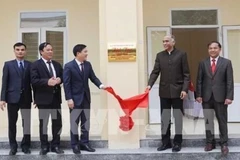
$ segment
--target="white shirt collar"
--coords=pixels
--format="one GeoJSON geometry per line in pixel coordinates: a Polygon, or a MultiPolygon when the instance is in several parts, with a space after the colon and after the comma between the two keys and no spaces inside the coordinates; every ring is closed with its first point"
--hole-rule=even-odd
{"type": "Polygon", "coordinates": [[[214,58],[216,63],[217,62],[219,58],[219,56],[218,56],[215,58],[210,57],[210,61],[211,63],[214,58]]]}
{"type": "MultiPolygon", "coordinates": [[[[41,57],[44,62],[47,63],[49,61],[47,60],[42,57],[41,57]]],[[[51,59],[50,62],[52,62],[51,59]]]]}
{"type": "Polygon", "coordinates": [[[75,60],[79,67],[82,63],[84,62],[81,62],[76,59],[75,60]]]}

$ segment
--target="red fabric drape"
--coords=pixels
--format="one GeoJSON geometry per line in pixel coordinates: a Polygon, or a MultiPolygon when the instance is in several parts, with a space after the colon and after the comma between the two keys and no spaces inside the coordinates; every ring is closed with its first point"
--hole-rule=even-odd
{"type": "Polygon", "coordinates": [[[131,115],[134,110],[139,107],[140,108],[146,108],[148,105],[148,98],[149,90],[146,90],[145,93],[134,96],[126,99],[122,99],[119,95],[117,95],[112,87],[109,87],[105,89],[105,90],[114,96],[118,101],[122,109],[125,114],[125,116],[120,117],[120,126],[119,126],[123,131],[127,131],[131,130],[134,124],[133,119],[132,121],[131,115]]]}

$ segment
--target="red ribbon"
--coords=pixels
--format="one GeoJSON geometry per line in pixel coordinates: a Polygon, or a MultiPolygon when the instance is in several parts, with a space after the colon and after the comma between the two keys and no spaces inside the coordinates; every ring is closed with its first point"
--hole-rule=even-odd
{"type": "Polygon", "coordinates": [[[134,125],[134,123],[131,117],[132,112],[137,108],[146,108],[148,105],[148,98],[149,90],[146,90],[145,93],[134,96],[126,99],[122,99],[119,95],[117,95],[113,89],[114,88],[109,87],[105,89],[105,90],[114,96],[118,101],[122,109],[125,114],[125,116],[120,117],[120,124],[119,128],[123,130],[124,131],[128,131],[132,129],[134,125]]]}

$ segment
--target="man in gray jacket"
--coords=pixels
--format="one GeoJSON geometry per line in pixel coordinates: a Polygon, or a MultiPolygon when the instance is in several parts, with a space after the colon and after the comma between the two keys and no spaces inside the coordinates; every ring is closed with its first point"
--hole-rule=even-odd
{"type": "Polygon", "coordinates": [[[209,42],[208,47],[209,57],[201,62],[200,62],[198,70],[197,83],[197,92],[196,90],[197,101],[203,105],[203,109],[205,121],[206,138],[206,142],[205,151],[210,151],[215,148],[214,129],[214,110],[219,124],[220,134],[221,151],[225,156],[229,151],[227,145],[228,140],[227,111],[227,106],[232,103],[234,95],[234,91],[233,72],[231,61],[219,56],[221,49],[221,45],[218,41],[214,41],[210,43],[209,42]]]}

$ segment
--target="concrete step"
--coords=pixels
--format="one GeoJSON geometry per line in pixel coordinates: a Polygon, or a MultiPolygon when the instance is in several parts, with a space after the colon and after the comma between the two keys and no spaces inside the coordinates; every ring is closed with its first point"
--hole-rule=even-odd
{"type": "MultiPolygon", "coordinates": [[[[192,138],[188,139],[183,139],[182,147],[203,147],[205,144],[205,139],[203,138],[194,139],[196,138],[192,138]]],[[[160,146],[161,144],[161,140],[156,138],[148,138],[146,139],[140,140],[140,147],[143,148],[156,148],[160,146]]],[[[90,141],[90,145],[95,148],[108,148],[108,141],[106,140],[102,140],[96,139],[90,141]]],[[[230,138],[228,143],[230,147],[231,146],[240,146],[240,138],[230,138]]],[[[65,149],[67,149],[71,148],[69,140],[62,140],[61,143],[61,147],[65,149]]],[[[7,149],[9,148],[9,144],[7,140],[5,139],[4,141],[0,140],[0,148],[3,149],[7,149]]],[[[40,148],[40,144],[39,140],[36,140],[36,139],[32,141],[32,148],[34,149],[38,149],[40,148]]],[[[217,144],[219,140],[217,138],[217,144]]],[[[20,147],[20,142],[19,145],[20,147]]]]}
{"type": "MultiPolygon", "coordinates": [[[[92,147],[97,148],[108,148],[108,141],[106,140],[92,140],[89,142],[92,147]]],[[[71,145],[69,140],[63,140],[62,142],[61,140],[60,146],[61,144],[61,148],[67,149],[71,148],[71,145]]],[[[32,149],[36,149],[40,148],[40,141],[32,141],[31,146],[32,149]]],[[[2,140],[0,143],[0,147],[1,149],[5,148],[3,149],[8,149],[9,147],[9,142],[5,141],[3,142],[2,140]]],[[[19,141],[18,143],[19,149],[21,145],[19,141]]]]}
{"type": "MultiPolygon", "coordinates": [[[[205,139],[204,138],[201,138],[197,139],[183,139],[182,146],[185,147],[203,147],[206,143],[205,139]]],[[[141,148],[142,147],[151,147],[149,148],[153,147],[155,148],[160,146],[161,144],[161,139],[156,139],[150,138],[148,139],[144,139],[140,141],[141,148]]],[[[240,146],[240,138],[230,138],[228,142],[228,145],[231,146],[240,146]]],[[[218,145],[220,141],[218,140],[220,139],[216,139],[216,144],[218,145]]]]}
{"type": "Polygon", "coordinates": [[[39,160],[75,160],[79,159],[84,160],[204,160],[202,159],[209,160],[236,160],[240,160],[240,147],[229,147],[230,152],[226,157],[222,157],[221,152],[219,147],[216,149],[208,153],[204,152],[202,147],[185,147],[178,153],[172,153],[171,148],[165,151],[159,152],[154,148],[127,149],[119,150],[115,150],[104,148],[97,148],[95,153],[91,153],[83,151],[81,155],[74,155],[71,150],[64,150],[65,154],[59,155],[50,152],[45,156],[39,156],[39,150],[32,150],[32,153],[29,155],[25,155],[19,150],[16,156],[8,156],[9,150],[5,149],[0,150],[0,159],[3,160],[27,160],[25,159],[32,160],[30,159],[39,160]]]}

